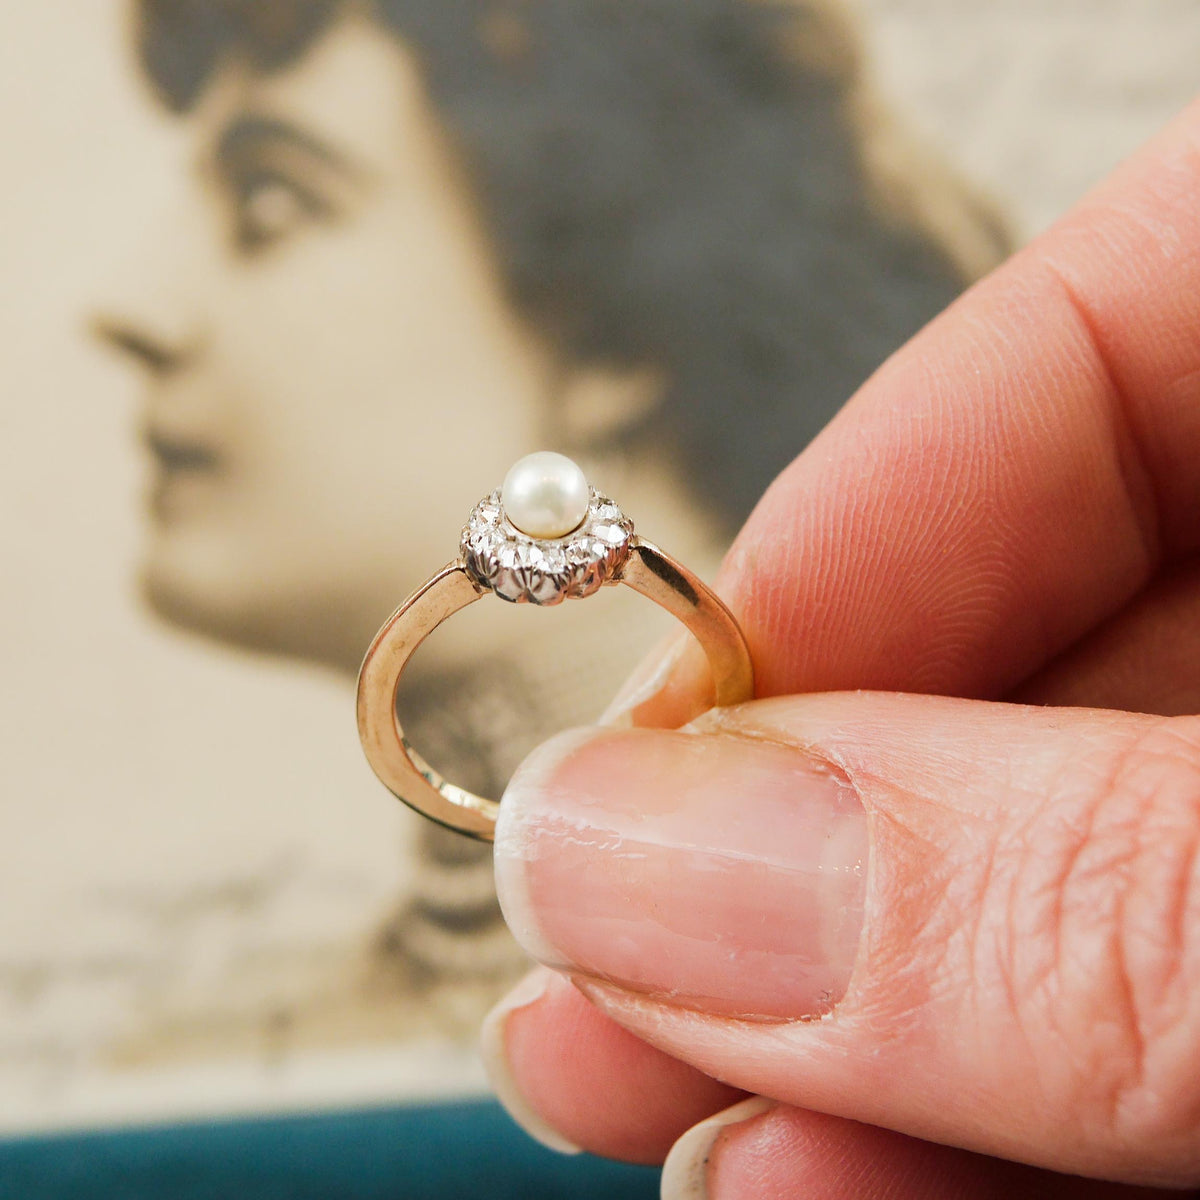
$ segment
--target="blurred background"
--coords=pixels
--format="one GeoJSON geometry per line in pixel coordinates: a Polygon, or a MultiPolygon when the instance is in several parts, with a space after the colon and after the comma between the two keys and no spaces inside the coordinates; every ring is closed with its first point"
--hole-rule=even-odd
{"type": "MultiPolygon", "coordinates": [[[[980,273],[1045,226],[1191,98],[1200,60],[1200,8],[1191,0],[865,0],[836,4],[521,2],[237,3],[233,0],[47,1],[0,10],[0,110],[7,171],[0,201],[0,499],[4,668],[0,822],[0,1134],[471,1097],[485,1093],[473,1036],[486,1005],[522,968],[492,902],[487,856],[425,827],[377,786],[360,756],[352,716],[352,673],[372,631],[404,594],[454,554],[459,524],[520,453],[545,446],[573,453],[653,538],[709,573],[752,500],[884,356],[980,273]]],[[[523,749],[556,727],[593,718],[659,627],[637,605],[608,599],[587,613],[474,613],[430,655],[402,702],[431,758],[456,779],[497,790],[523,749]]]]}

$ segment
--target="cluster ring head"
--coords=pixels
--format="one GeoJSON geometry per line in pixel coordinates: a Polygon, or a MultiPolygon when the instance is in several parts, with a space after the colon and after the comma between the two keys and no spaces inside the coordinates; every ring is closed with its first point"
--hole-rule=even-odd
{"type": "Polygon", "coordinates": [[[590,500],[583,521],[569,533],[557,538],[535,538],[523,532],[506,516],[499,488],[477,503],[462,533],[460,547],[463,565],[474,582],[510,602],[551,606],[570,598],[587,597],[606,584],[617,582],[631,552],[634,534],[633,523],[612,500],[589,487],[590,500]]]}

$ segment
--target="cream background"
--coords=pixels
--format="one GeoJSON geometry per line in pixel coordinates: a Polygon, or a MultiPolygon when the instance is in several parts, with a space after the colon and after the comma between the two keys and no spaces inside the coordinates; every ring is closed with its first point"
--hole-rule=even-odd
{"type": "MultiPolygon", "coordinates": [[[[132,379],[82,336],[89,299],[178,166],[172,128],[140,95],[116,6],[106,0],[46,0],[0,9],[0,122],[5,170],[0,202],[0,640],[4,681],[0,707],[0,1129],[188,1111],[295,1104],[479,1086],[476,1065],[425,1046],[400,1055],[293,1055],[269,1030],[233,1059],[150,1066],[135,1053],[114,1059],[112,1045],[134,1046],[145,1023],[184,1011],[201,1020],[248,1005],[269,1012],[274,990],[297,973],[329,974],[396,896],[408,816],[379,792],[359,755],[346,683],[307,669],[235,655],[152,624],[137,607],[129,585],[139,537],[140,473],[132,379]]],[[[1035,233],[1189,99],[1200,73],[1200,8],[1190,0],[860,0],[880,86],[927,139],[1008,205],[1022,234],[1035,233]]]]}

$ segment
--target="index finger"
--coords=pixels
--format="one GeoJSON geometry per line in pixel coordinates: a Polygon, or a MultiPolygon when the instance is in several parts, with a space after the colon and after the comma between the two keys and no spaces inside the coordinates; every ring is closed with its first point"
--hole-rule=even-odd
{"type": "Polygon", "coordinates": [[[1200,546],[1200,154],[1200,104],[1195,104],[1060,223],[980,283],[885,364],[818,439],[774,482],[742,531],[723,567],[720,589],[743,623],[755,656],[759,695],[860,688],[999,697],[1124,605],[1169,560],[1183,557],[1200,546]]]}

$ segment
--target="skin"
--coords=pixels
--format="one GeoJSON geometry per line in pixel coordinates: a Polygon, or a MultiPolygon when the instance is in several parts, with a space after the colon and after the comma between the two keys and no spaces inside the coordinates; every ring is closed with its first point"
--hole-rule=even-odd
{"type": "MultiPolygon", "coordinates": [[[[1200,247],[1200,105],[1195,105],[1060,223],[964,297],[888,363],[768,492],[728,556],[719,586],[748,632],[761,700],[693,723],[688,733],[611,732],[537,752],[505,796],[512,828],[542,826],[538,860],[498,859],[498,875],[519,881],[527,948],[557,965],[538,998],[510,1011],[499,1033],[511,1104],[579,1147],[637,1161],[658,1162],[691,1124],[750,1093],[776,1102],[719,1134],[699,1175],[711,1198],[798,1195],[821,1197],[1110,1196],[1200,1185],[1200,1004],[1199,882],[1194,866],[1200,823],[1200,247]],[[611,815],[692,795],[678,739],[700,739],[710,750],[706,797],[724,780],[734,805],[740,763],[764,743],[834,764],[861,798],[871,829],[864,930],[846,992],[820,1022],[799,996],[792,1017],[741,1020],[698,999],[615,982],[572,897],[554,891],[581,828],[553,844],[559,803],[611,815]],[[569,1030],[574,1056],[550,1058],[569,1030]]],[[[650,728],[691,716],[705,704],[702,663],[684,653],[662,686],[629,702],[634,721],[650,728]]],[[[723,897],[717,876],[706,899],[718,948],[737,935],[745,885],[723,897]]],[[[733,964],[723,985],[759,1013],[763,981],[733,964]]],[[[619,864],[617,847],[594,851],[590,875],[603,880],[619,864]]],[[[622,971],[639,970],[636,940],[625,930],[622,971]]],[[[640,887],[653,869],[653,849],[637,866],[640,887]]]]}
{"type": "MultiPolygon", "coordinates": [[[[544,445],[571,442],[573,424],[608,435],[657,396],[661,382],[652,371],[624,377],[557,364],[510,306],[451,147],[445,143],[409,54],[364,15],[341,17],[296,63],[264,76],[231,63],[220,70],[184,127],[192,165],[171,204],[99,309],[97,330],[142,367],[147,381],[142,421],[151,467],[148,535],[141,570],[144,593],[154,610],[174,623],[224,640],[356,670],[371,636],[400,599],[453,555],[466,514],[519,456],[544,445]]],[[[481,604],[482,615],[450,627],[423,651],[419,670],[477,659],[482,646],[520,642],[530,618],[481,604]]],[[[673,473],[660,462],[646,484],[621,498],[659,512],[658,528],[687,545],[696,539],[673,473]]],[[[583,456],[592,477],[615,492],[627,475],[614,461],[583,456]]],[[[557,625],[580,624],[572,612],[557,625]]]]}

